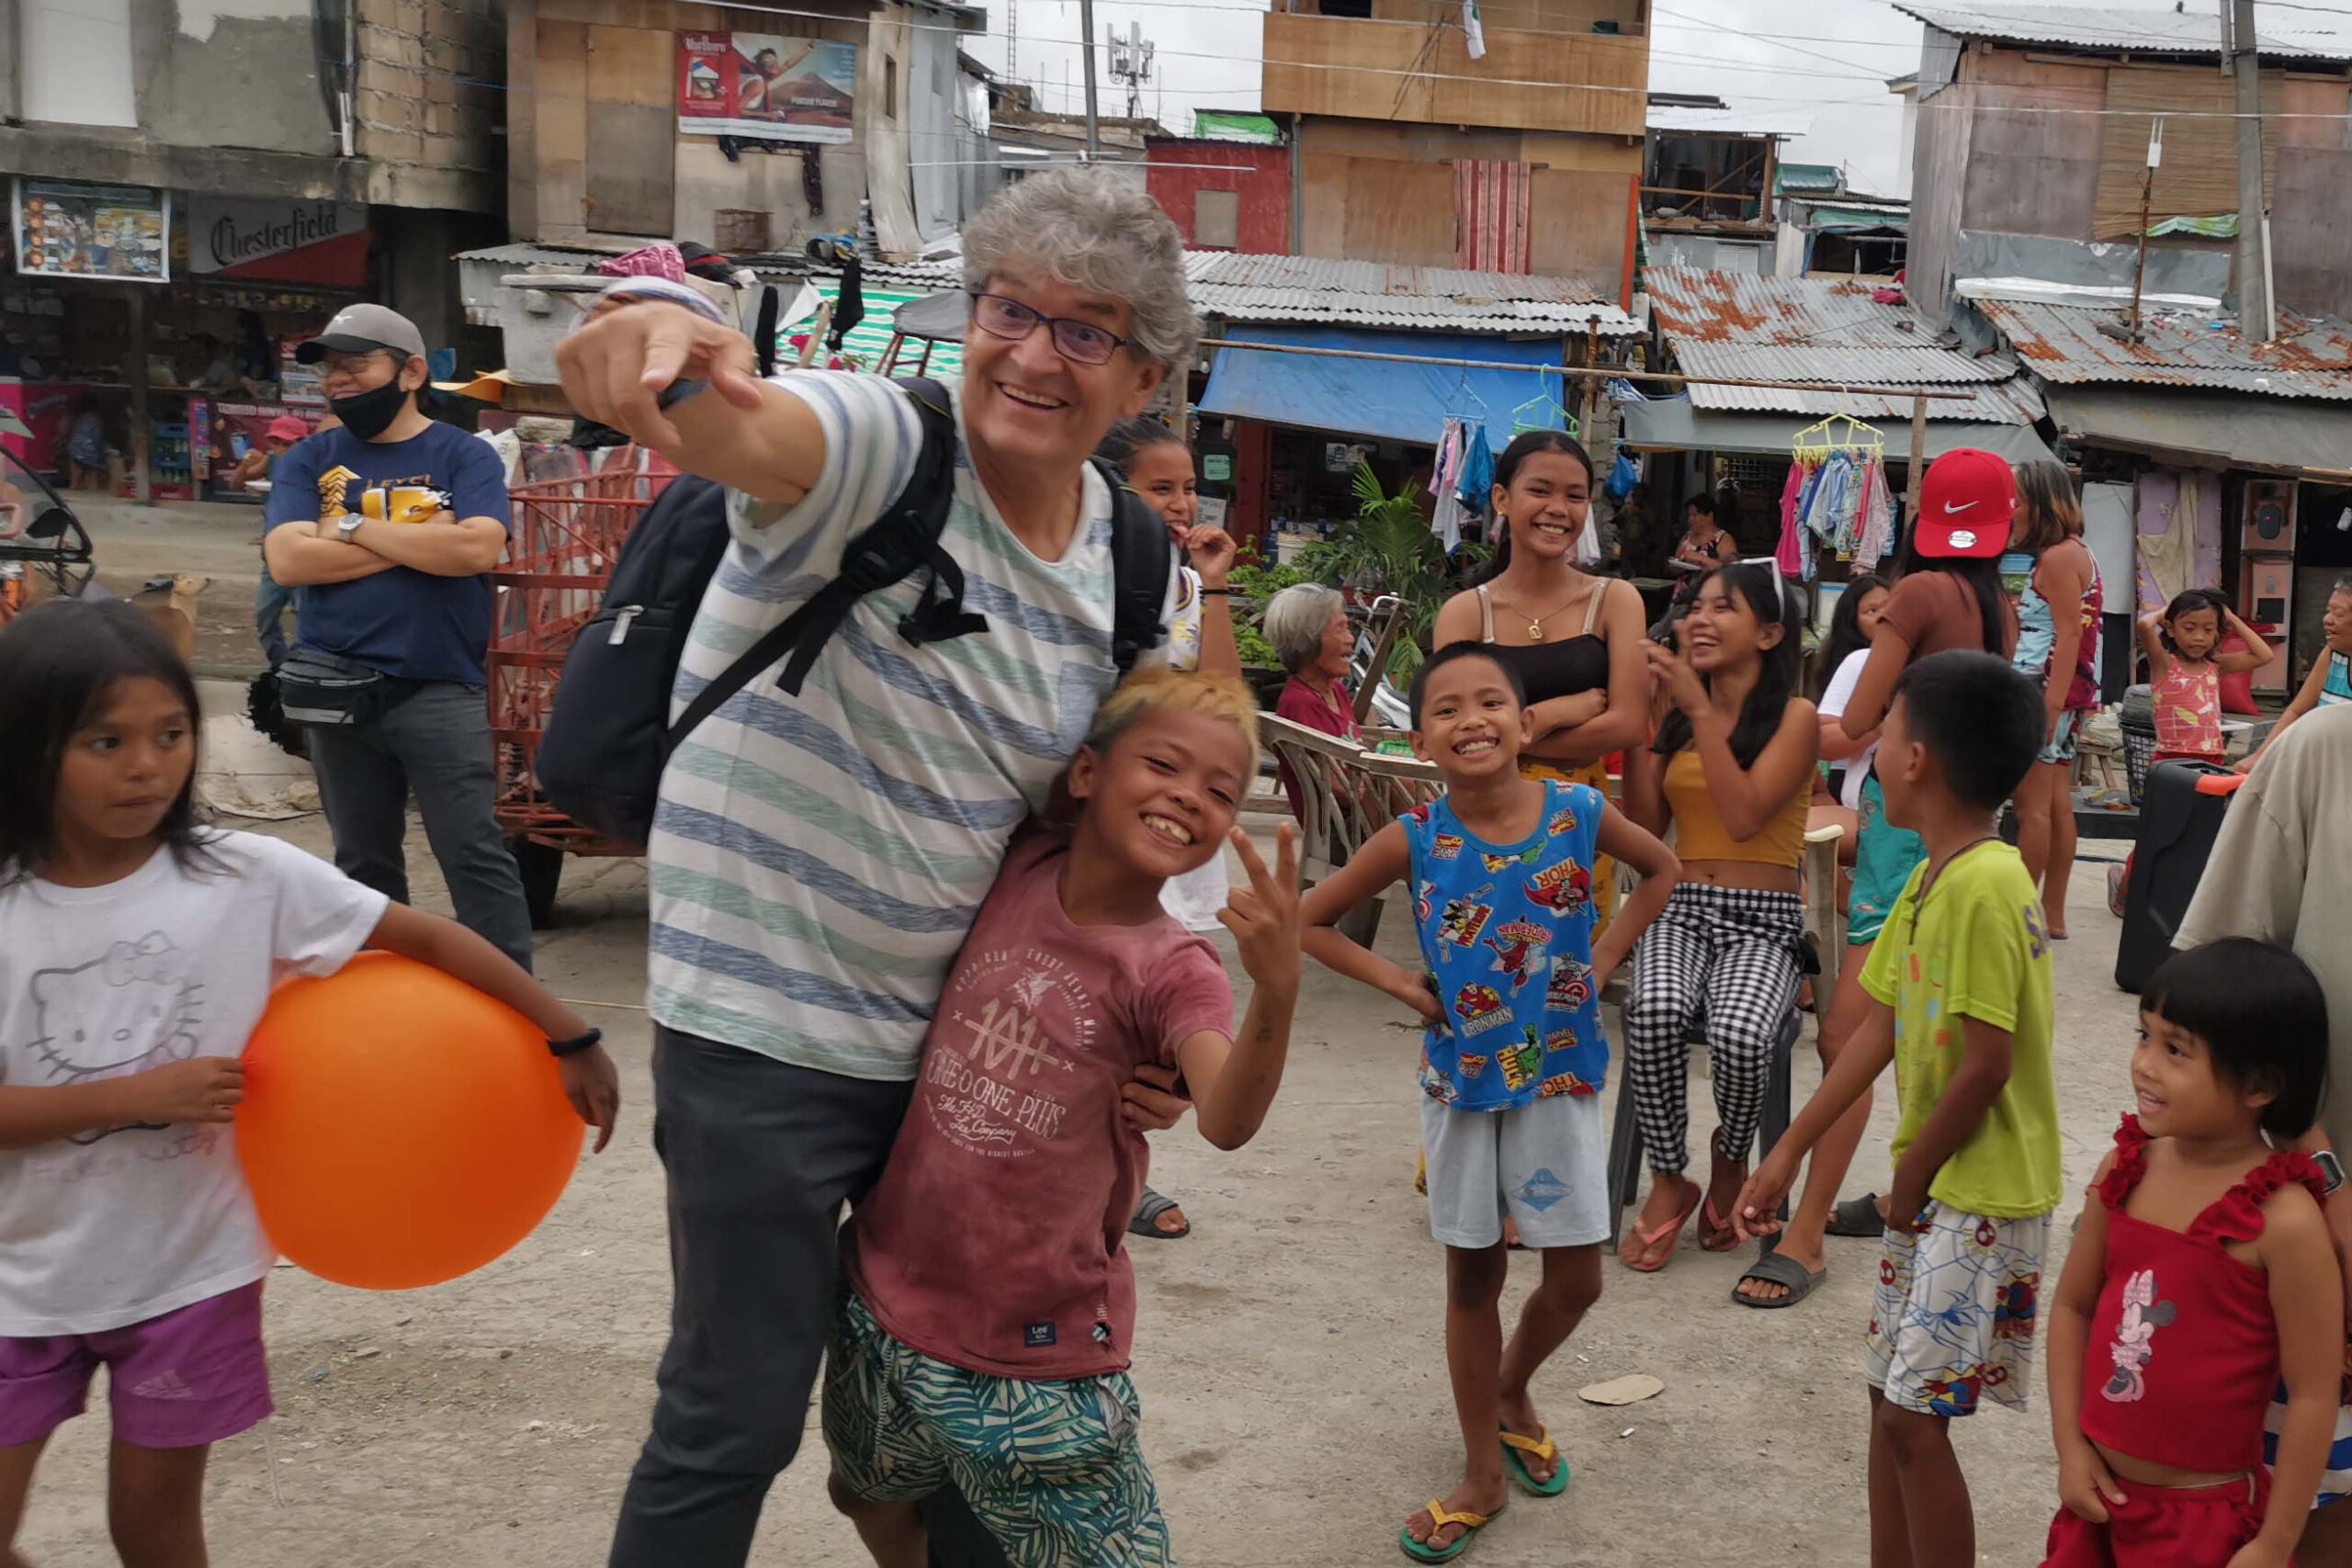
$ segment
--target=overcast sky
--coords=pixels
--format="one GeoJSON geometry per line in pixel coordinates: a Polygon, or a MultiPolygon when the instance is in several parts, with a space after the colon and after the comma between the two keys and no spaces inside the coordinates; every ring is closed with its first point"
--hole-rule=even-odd
{"type": "MultiPolygon", "coordinates": [[[[1736,105],[1812,118],[1812,133],[1785,147],[1785,159],[1842,165],[1856,189],[1896,192],[1900,102],[1883,91],[1883,81],[1917,70],[1921,28],[1883,0],[1665,0],[1655,4],[1650,86],[1653,90],[1715,94],[1736,105]]],[[[1188,130],[1193,108],[1257,108],[1259,24],[1243,11],[1263,8],[1249,0],[1102,0],[1095,7],[1097,29],[1139,22],[1159,50],[1142,108],[1174,130],[1188,130]]],[[[1005,66],[1007,15],[1017,5],[1019,75],[1039,86],[1048,107],[1082,107],[1076,0],[987,0],[993,38],[971,40],[967,51],[996,69],[1005,66]]],[[[1125,88],[1101,85],[1102,113],[1125,113],[1125,88]]],[[[2171,11],[2176,0],[2098,0],[2102,5],[2171,11]]],[[[2350,10],[2352,0],[2319,0],[2350,10]]]]}

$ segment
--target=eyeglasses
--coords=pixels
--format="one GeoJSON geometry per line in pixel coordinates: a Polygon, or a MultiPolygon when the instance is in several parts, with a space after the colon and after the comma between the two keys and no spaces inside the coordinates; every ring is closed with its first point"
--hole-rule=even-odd
{"type": "Polygon", "coordinates": [[[1076,319],[1048,317],[1014,299],[986,293],[974,294],[972,322],[993,336],[1014,343],[1026,340],[1042,325],[1051,330],[1054,349],[1070,363],[1090,366],[1106,365],[1120,347],[1131,345],[1133,341],[1095,324],[1076,319]]]}

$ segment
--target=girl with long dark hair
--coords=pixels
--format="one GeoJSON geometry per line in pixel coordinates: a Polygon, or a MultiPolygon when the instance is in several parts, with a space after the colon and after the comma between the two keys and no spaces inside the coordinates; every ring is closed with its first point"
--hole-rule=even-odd
{"type": "MultiPolygon", "coordinates": [[[[1702,579],[1679,630],[1680,652],[1652,643],[1645,652],[1671,705],[1653,746],[1627,755],[1626,813],[1654,835],[1675,824],[1682,873],[1665,911],[1641,941],[1624,1010],[1628,1078],[1655,1181],[1648,1201],[1620,1247],[1626,1265],[1646,1273],[1665,1267],[1691,1213],[1703,1211],[1702,1247],[1719,1252],[1737,1244],[1731,1205],[1746,1178],[1777,1037],[1799,988],[1804,920],[1800,872],[1818,739],[1814,705],[1799,695],[1804,616],[1799,594],[1768,560],[1722,566],[1702,579]],[[1687,1036],[1703,1007],[1719,1121],[1706,1192],[1683,1174],[1688,1160],[1687,1036]]],[[[1783,1280],[1802,1294],[1818,1279],[1800,1272],[1783,1280]]]]}
{"type": "MultiPolygon", "coordinates": [[[[1899,577],[1880,613],[1868,657],[1838,722],[1850,741],[1866,740],[1881,727],[1898,678],[1917,660],[1951,649],[1974,649],[2009,660],[2017,645],[2017,623],[1998,574],[1997,558],[2007,546],[2018,500],[2011,466],[1991,452],[1958,448],[1937,458],[1925,474],[1918,514],[1909,521],[1899,577]]],[[[1887,824],[1878,780],[1869,775],[1862,784],[1845,958],[1818,1035],[1825,1065],[1834,1063],[1871,1004],[1860,985],[1863,965],[1897,897],[1926,852],[1919,835],[1887,824]]],[[[1814,1147],[1805,1188],[1775,1251],[1811,1277],[1826,1268],[1825,1234],[1876,1235],[1883,1227],[1872,1196],[1838,1204],[1836,1191],[1866,1131],[1871,1097],[1866,1093],[1814,1147]]],[[[1744,1304],[1777,1307],[1795,1299],[1791,1288],[1775,1280],[1745,1279],[1736,1293],[1744,1304]]]]}
{"type": "MultiPolygon", "coordinates": [[[[1503,524],[1502,546],[1482,581],[1447,600],[1434,623],[1433,647],[1441,649],[1460,641],[1480,641],[1517,675],[1527,692],[1532,739],[1521,752],[1521,771],[1527,777],[1607,787],[1606,755],[1637,747],[1647,738],[1650,685],[1643,654],[1645,615],[1639,593],[1630,583],[1582,571],[1573,563],[1577,541],[1589,522],[1596,471],[1587,450],[1562,431],[1539,429],[1518,435],[1498,458],[1492,503],[1503,524]]],[[[1604,928],[1614,901],[1614,865],[1604,859],[1592,872],[1604,928]]]]}
{"type": "Polygon", "coordinates": [[[202,825],[194,795],[199,714],[196,686],[164,635],[129,604],[62,599],[36,606],[0,631],[0,1233],[9,1238],[0,1296],[0,1562],[22,1562],[10,1549],[44,1442],[81,1410],[93,1371],[104,1361],[110,1384],[109,1529],[125,1562],[204,1562],[203,1481],[210,1445],[250,1429],[271,1413],[260,1296],[276,1255],[258,1221],[233,1143],[244,1047],[281,976],[332,975],[367,946],[433,965],[522,1012],[545,1032],[575,1109],[608,1139],[618,1103],[616,1072],[588,1025],[496,949],[459,925],[401,907],[289,843],[202,825]]]}

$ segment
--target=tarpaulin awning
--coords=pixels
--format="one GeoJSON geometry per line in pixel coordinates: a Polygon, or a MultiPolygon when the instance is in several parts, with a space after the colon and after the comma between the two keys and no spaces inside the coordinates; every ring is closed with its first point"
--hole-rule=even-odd
{"type": "MultiPolygon", "coordinates": [[[[1218,349],[1199,409],[1202,413],[1433,446],[1449,417],[1485,426],[1489,445],[1498,452],[1509,441],[1526,404],[1528,422],[1557,424],[1557,406],[1575,402],[1574,392],[1564,393],[1562,378],[1534,371],[1468,369],[1452,366],[1282,355],[1218,349]]],[[[1228,328],[1229,340],[1439,359],[1454,358],[1531,365],[1558,365],[1561,346],[1558,337],[1520,342],[1487,336],[1299,327],[1228,328]]]]}
{"type": "Polygon", "coordinates": [[[2324,477],[2340,481],[2352,468],[2352,406],[2341,401],[2310,402],[2238,393],[2052,386],[2044,388],[2049,412],[2062,433],[2086,444],[2190,459],[2202,465],[2324,477]]]}
{"type": "MultiPolygon", "coordinates": [[[[897,311],[936,296],[920,292],[877,288],[869,285],[861,289],[866,312],[861,321],[844,335],[842,355],[865,370],[878,371],[895,331],[897,311]]],[[[932,351],[927,376],[954,378],[961,373],[960,340],[941,339],[932,351]]],[[[840,279],[832,277],[811,278],[811,286],[823,300],[838,301],[840,279]]],[[[923,351],[921,342],[902,345],[899,373],[910,373],[923,351]]],[[[805,321],[781,330],[784,355],[790,359],[789,337],[808,330],[805,321]]]]}
{"type": "MultiPolygon", "coordinates": [[[[1818,421],[1804,414],[1695,409],[1686,399],[1622,403],[1623,445],[1639,451],[1690,451],[1786,457],[1792,452],[1795,434],[1818,421]]],[[[1926,427],[1927,456],[1931,458],[1950,450],[1971,447],[1991,451],[2014,463],[2055,458],[2030,425],[1939,420],[1931,417],[1926,427]]],[[[1891,461],[1907,461],[1911,455],[1908,419],[1874,422],[1884,438],[1884,457],[1891,461]]]]}

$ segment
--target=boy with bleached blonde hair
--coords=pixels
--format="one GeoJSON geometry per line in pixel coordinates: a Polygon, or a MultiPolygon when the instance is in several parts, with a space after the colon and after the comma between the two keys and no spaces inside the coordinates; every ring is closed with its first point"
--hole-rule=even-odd
{"type": "Polygon", "coordinates": [[[1272,871],[1233,824],[1257,767],[1256,704],[1236,680],[1155,671],[1134,675],[1105,700],[1067,776],[1077,821],[1067,830],[1034,823],[1017,833],[932,1020],[911,1105],[879,1184],[855,1212],[842,1254],[847,1286],[827,1355],[822,1422],[832,1461],[831,1494],[882,1568],[923,1568],[928,1543],[914,1505],[952,1480],[1017,1568],[1115,1562],[1144,1568],[1170,1562],[1168,1533],[1136,1437],[1141,1414],[1128,1371],[1136,1305],[1132,1266],[1122,1244],[1149,1160],[1143,1134],[1123,1113],[1123,1090],[1143,1063],[1181,1069],[1208,1141],[1229,1151],[1255,1135],[1283,1075],[1300,973],[1297,867],[1287,824],[1272,871]],[[1240,1030],[1232,1030],[1233,992],[1216,949],[1161,911],[1161,885],[1219,854],[1230,840],[1249,874],[1221,916],[1256,987],[1240,1030]]]}

